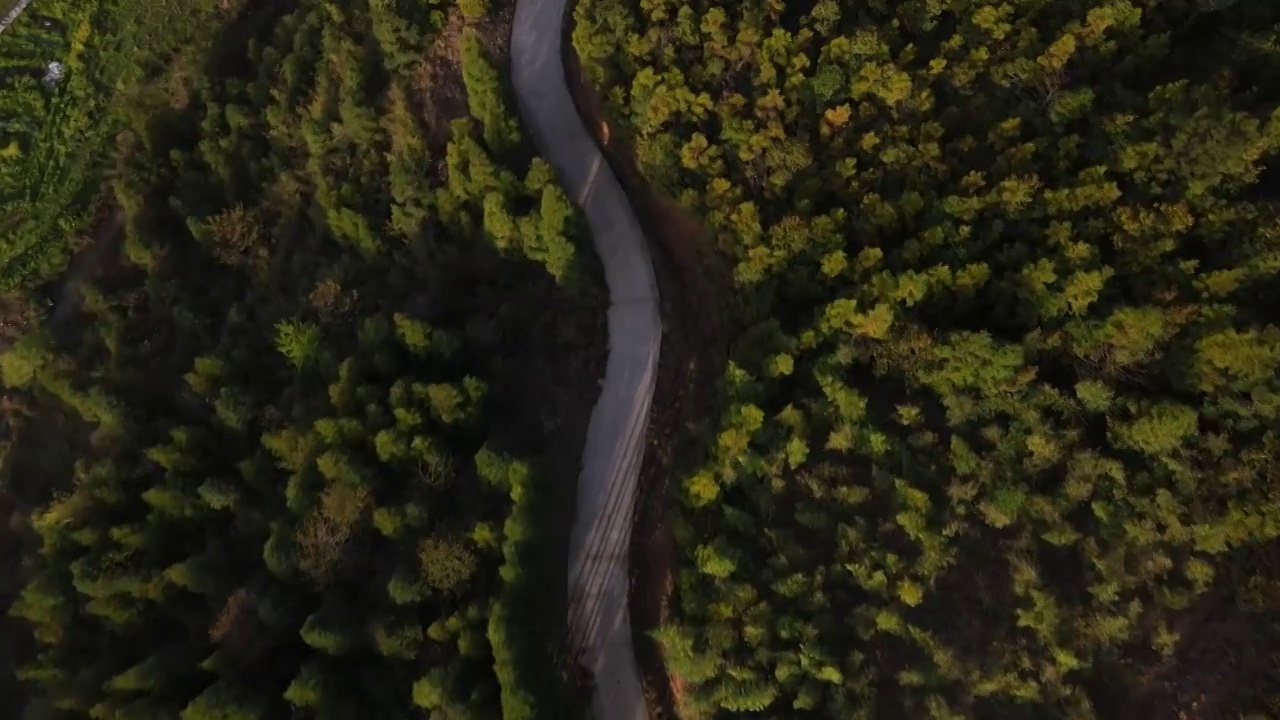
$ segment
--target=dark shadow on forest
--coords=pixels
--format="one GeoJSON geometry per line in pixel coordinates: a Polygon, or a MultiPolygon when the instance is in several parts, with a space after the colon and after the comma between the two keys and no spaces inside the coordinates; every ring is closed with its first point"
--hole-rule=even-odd
{"type": "MultiPolygon", "coordinates": [[[[499,366],[494,374],[500,386],[495,395],[502,402],[486,411],[486,416],[499,419],[491,441],[508,456],[530,459],[533,464],[535,530],[525,573],[538,581],[521,599],[535,623],[517,630],[532,636],[521,643],[542,653],[540,660],[527,659],[516,668],[530,676],[521,686],[540,688],[538,718],[571,720],[580,717],[586,698],[568,649],[567,628],[569,538],[576,512],[576,491],[590,415],[599,394],[598,380],[604,373],[607,335],[603,291],[599,287],[599,267],[583,267],[579,287],[571,291],[555,285],[542,269],[531,265],[518,281],[519,294],[499,311],[504,316],[500,324],[513,334],[502,339],[499,366]]],[[[580,247],[580,257],[596,263],[589,247],[580,247]]],[[[578,240],[588,244],[584,232],[578,240]]]]}
{"type": "Polygon", "coordinates": [[[209,76],[230,75],[244,75],[256,69],[249,60],[250,43],[256,40],[262,40],[266,34],[274,30],[276,21],[294,10],[298,5],[298,0],[250,0],[238,14],[220,31],[219,36],[210,46],[211,50],[207,56],[204,71],[209,76]]]}
{"type": "Polygon", "coordinates": [[[27,699],[26,691],[15,675],[15,671],[33,652],[34,644],[28,628],[19,620],[8,615],[9,608],[18,595],[25,579],[21,560],[35,550],[38,542],[29,525],[30,512],[70,486],[74,472],[74,459],[80,456],[87,445],[91,429],[71,408],[45,393],[30,397],[16,395],[6,391],[0,399],[0,411],[3,415],[3,442],[11,442],[20,435],[22,443],[14,442],[0,473],[0,720],[22,719],[27,699]]]}

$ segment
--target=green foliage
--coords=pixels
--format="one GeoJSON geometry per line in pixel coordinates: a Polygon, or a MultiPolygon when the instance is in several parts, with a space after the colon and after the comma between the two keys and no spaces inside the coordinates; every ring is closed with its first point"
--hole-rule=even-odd
{"type": "MultiPolygon", "coordinates": [[[[97,93],[58,89],[49,103],[26,91],[0,108],[49,113],[51,140],[11,146],[47,157],[0,170],[0,201],[19,196],[39,167],[43,190],[14,207],[21,220],[57,229],[55,245],[64,247],[92,208],[123,228],[122,252],[106,242],[80,289],[79,313],[27,332],[0,357],[0,372],[15,401],[3,419],[24,454],[37,453],[48,424],[77,436],[60,476],[27,462],[32,484],[69,489],[33,515],[24,565],[31,571],[12,613],[29,624],[37,646],[23,673],[31,689],[31,715],[150,719],[408,717],[422,708],[455,720],[489,720],[518,698],[528,717],[565,718],[563,680],[538,654],[555,636],[526,626],[553,624],[557,608],[535,601],[533,572],[507,570],[540,539],[528,506],[540,502],[524,463],[480,449],[513,445],[535,453],[550,441],[510,408],[523,393],[503,356],[530,333],[531,308],[579,306],[556,282],[577,264],[572,207],[544,206],[544,186],[526,187],[518,126],[484,47],[500,24],[486,14],[467,36],[461,77],[441,72],[439,88],[421,83],[442,13],[414,3],[244,5],[100,0],[82,5],[66,41],[84,60],[60,88],[89,77],[97,93]],[[484,202],[493,196],[530,240],[499,247],[484,229],[484,202]],[[433,105],[434,90],[469,99],[479,123],[449,126],[433,105]],[[76,123],[90,122],[80,159],[55,156],[76,123]],[[100,64],[133,58],[140,66],[92,72],[100,64]],[[481,482],[497,463],[502,481],[481,482]],[[97,193],[109,165],[110,189],[97,193]],[[452,162],[469,172],[440,172],[452,162]]],[[[0,286],[18,258],[37,270],[48,264],[32,232],[20,229],[0,252],[0,286]]]]}
{"type": "Polygon", "coordinates": [[[200,694],[183,709],[179,717],[183,720],[264,720],[269,717],[263,703],[255,698],[245,689],[228,682],[219,680],[200,694]]]}
{"type": "MultiPolygon", "coordinates": [[[[463,29],[460,40],[462,69],[471,115],[482,124],[484,141],[493,150],[501,152],[511,147],[519,139],[519,132],[515,122],[507,111],[502,96],[503,89],[497,73],[488,61],[481,39],[475,31],[469,27],[463,29]]],[[[472,11],[483,11],[483,5],[476,9],[473,2],[472,11]]]]}
{"type": "MultiPolygon", "coordinates": [[[[679,567],[670,626],[659,633],[671,670],[684,679],[685,702],[704,716],[869,717],[888,707],[903,717],[1106,717],[1126,714],[1102,698],[1121,697],[1164,659],[1189,656],[1168,628],[1235,591],[1222,573],[1239,566],[1232,555],[1274,546],[1280,535],[1280,434],[1279,234],[1273,171],[1280,159],[1279,6],[1162,1],[993,3],[909,2],[691,3],[578,0],[572,41],[585,70],[603,94],[612,134],[626,141],[649,184],[701,221],[711,242],[698,250],[716,290],[728,361],[705,462],[680,480],[679,567]]],[[[1195,713],[1229,701],[1218,687],[1184,688],[1187,696],[1213,695],[1195,713]]]]}
{"type": "Polygon", "coordinates": [[[450,592],[462,590],[475,571],[475,556],[467,547],[453,539],[438,537],[430,537],[423,540],[417,553],[424,579],[429,586],[443,592],[450,592]]]}
{"type": "Polygon", "coordinates": [[[318,709],[322,707],[326,681],[318,663],[313,662],[302,667],[299,672],[286,689],[283,696],[292,706],[318,709]]]}
{"type": "Polygon", "coordinates": [[[22,388],[31,384],[52,358],[46,337],[41,332],[32,332],[25,335],[0,356],[0,379],[7,388],[22,388]]]}
{"type": "Polygon", "coordinates": [[[291,319],[282,321],[275,326],[276,333],[275,344],[278,351],[287,358],[296,369],[300,370],[315,360],[315,355],[321,344],[321,336],[319,328],[311,323],[291,319]]]}

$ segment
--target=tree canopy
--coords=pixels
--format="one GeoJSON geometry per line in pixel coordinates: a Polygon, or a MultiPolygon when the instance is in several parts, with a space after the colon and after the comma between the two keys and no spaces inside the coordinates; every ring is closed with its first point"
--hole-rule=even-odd
{"type": "Polygon", "coordinates": [[[563,718],[577,712],[557,656],[558,618],[535,573],[546,576],[548,477],[540,453],[549,440],[535,414],[560,422],[553,408],[521,407],[534,358],[519,356],[532,335],[553,346],[576,328],[596,326],[595,279],[580,257],[578,219],[542,160],[528,156],[496,69],[493,21],[413,3],[303,1],[230,13],[207,43],[184,43],[159,68],[130,81],[102,200],[119,220],[103,220],[96,248],[102,266],[0,357],[12,444],[3,467],[39,473],[22,481],[58,493],[28,519],[31,551],[11,614],[30,623],[37,650],[19,674],[32,692],[24,718],[210,719],[343,718],[563,718]],[[39,456],[38,436],[53,418],[67,418],[72,448],[66,468],[39,456]],[[455,114],[426,104],[432,89],[448,83],[466,99],[455,114]],[[436,46],[459,64],[430,63],[436,46]]]}
{"type": "MultiPolygon", "coordinates": [[[[575,8],[574,49],[648,181],[705,222],[711,276],[726,275],[721,311],[733,350],[723,377],[722,406],[704,467],[684,478],[674,522],[682,559],[669,626],[659,632],[673,670],[684,680],[688,706],[724,718],[752,711],[787,717],[1120,717],[1115,697],[1176,658],[1191,612],[1207,603],[1227,603],[1274,640],[1276,567],[1258,561],[1280,536],[1278,473],[1280,242],[1274,174],[1279,144],[1280,7],[1264,3],[1211,4],[1177,0],[738,3],[582,0],[575,8]]],[[[1278,711],[1275,672],[1268,691],[1207,693],[1227,711],[1278,711]]]]}

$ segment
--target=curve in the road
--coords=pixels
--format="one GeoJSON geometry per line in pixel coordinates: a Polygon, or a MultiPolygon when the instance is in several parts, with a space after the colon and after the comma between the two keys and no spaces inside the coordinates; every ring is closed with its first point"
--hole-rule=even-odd
{"type": "Polygon", "coordinates": [[[572,649],[595,683],[592,706],[596,720],[644,720],[648,717],[631,641],[628,556],[640,465],[656,379],[661,333],[657,288],[646,241],[624,191],[582,122],[569,91],[561,51],[567,0],[517,0],[511,42],[512,78],[522,118],[541,154],[556,168],[566,193],[583,208],[594,245],[602,263],[611,301],[608,316],[609,353],[600,397],[590,417],[577,492],[577,511],[570,540],[568,629],[572,649]]]}

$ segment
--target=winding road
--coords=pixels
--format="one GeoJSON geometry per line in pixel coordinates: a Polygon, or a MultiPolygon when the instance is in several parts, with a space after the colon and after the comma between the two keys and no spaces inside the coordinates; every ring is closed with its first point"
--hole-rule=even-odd
{"type": "Polygon", "coordinates": [[[656,282],[647,244],[634,212],[619,183],[582,122],[569,91],[561,52],[567,0],[517,0],[511,40],[512,78],[522,119],[540,153],[556,168],[565,191],[584,210],[595,249],[602,262],[610,300],[608,315],[609,352],[600,397],[590,417],[578,485],[576,514],[570,540],[568,629],[571,648],[594,681],[592,708],[595,720],[646,720],[648,716],[631,641],[628,556],[638,480],[657,371],[661,333],[656,282]]]}

